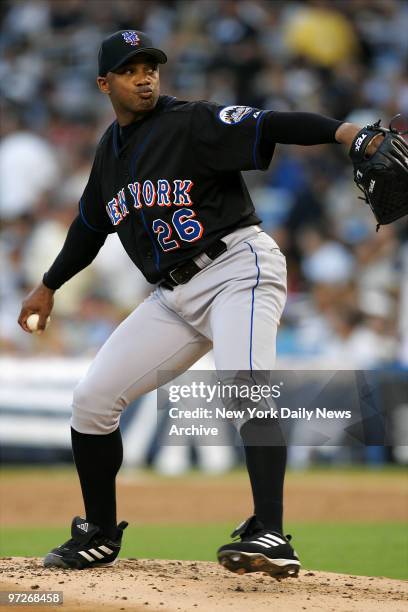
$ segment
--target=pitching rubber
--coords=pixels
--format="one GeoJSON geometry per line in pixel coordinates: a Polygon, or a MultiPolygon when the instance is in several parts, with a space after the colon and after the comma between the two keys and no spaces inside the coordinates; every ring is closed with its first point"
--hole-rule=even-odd
{"type": "Polygon", "coordinates": [[[220,564],[227,569],[240,575],[252,572],[263,572],[275,578],[279,579],[291,577],[294,578],[298,577],[300,566],[300,562],[287,559],[270,559],[260,553],[253,553],[238,551],[223,551],[218,554],[218,559],[220,564]]]}

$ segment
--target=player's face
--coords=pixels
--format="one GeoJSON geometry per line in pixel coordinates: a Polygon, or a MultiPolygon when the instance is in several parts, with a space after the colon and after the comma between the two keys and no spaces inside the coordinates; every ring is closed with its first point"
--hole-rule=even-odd
{"type": "Polygon", "coordinates": [[[152,57],[148,55],[140,54],[119,68],[114,72],[109,72],[106,77],[98,77],[98,85],[101,91],[109,95],[120,125],[125,125],[133,121],[155,107],[160,93],[160,85],[158,65],[152,57]]]}

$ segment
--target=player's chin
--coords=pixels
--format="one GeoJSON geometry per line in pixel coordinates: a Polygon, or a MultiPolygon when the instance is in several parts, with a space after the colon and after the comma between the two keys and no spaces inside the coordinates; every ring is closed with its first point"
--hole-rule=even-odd
{"type": "Polygon", "coordinates": [[[133,110],[137,111],[145,111],[153,109],[157,103],[158,97],[152,93],[149,95],[139,95],[138,97],[137,104],[135,105],[138,107],[133,110]]]}

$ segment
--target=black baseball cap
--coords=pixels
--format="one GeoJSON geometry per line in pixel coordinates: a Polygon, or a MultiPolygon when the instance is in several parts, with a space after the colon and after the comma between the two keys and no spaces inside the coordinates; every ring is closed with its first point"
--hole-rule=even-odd
{"type": "Polygon", "coordinates": [[[162,51],[154,47],[152,41],[149,36],[143,32],[135,30],[120,30],[104,39],[101,45],[98,56],[98,76],[105,76],[109,71],[113,71],[125,63],[132,57],[140,53],[145,53],[150,55],[159,63],[163,64],[167,62],[167,55],[162,51]]]}

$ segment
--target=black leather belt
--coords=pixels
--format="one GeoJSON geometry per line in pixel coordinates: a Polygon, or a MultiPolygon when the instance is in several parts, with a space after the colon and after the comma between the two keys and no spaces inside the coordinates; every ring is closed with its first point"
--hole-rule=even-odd
{"type": "MultiPolygon", "coordinates": [[[[199,272],[203,269],[192,259],[169,272],[161,285],[172,290],[175,287],[179,285],[185,284],[199,272]]],[[[205,254],[212,260],[214,260],[222,254],[227,251],[227,247],[226,243],[219,239],[213,243],[204,251],[200,255],[205,254]]]]}

